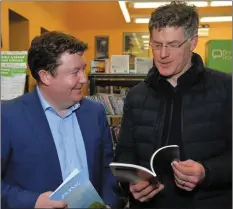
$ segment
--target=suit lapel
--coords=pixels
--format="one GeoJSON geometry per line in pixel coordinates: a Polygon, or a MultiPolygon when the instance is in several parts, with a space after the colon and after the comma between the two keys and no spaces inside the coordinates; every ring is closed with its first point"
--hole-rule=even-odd
{"type": "Polygon", "coordinates": [[[30,126],[31,127],[27,127],[32,129],[34,135],[41,146],[41,150],[44,154],[47,160],[45,163],[48,165],[48,171],[54,173],[54,179],[55,181],[62,182],[62,177],[59,160],[58,157],[55,144],[53,138],[48,122],[40,101],[36,91],[36,88],[33,92],[29,93],[28,97],[24,100],[25,106],[24,105],[25,110],[24,111],[29,122],[30,126]]]}
{"type": "Polygon", "coordinates": [[[89,177],[91,181],[93,178],[93,163],[94,151],[95,151],[93,146],[94,146],[95,143],[91,140],[93,140],[93,133],[89,130],[91,130],[90,120],[91,116],[87,109],[86,109],[84,104],[81,104],[79,109],[76,111],[76,115],[79,123],[80,129],[82,134],[85,147],[86,151],[87,162],[89,171],[89,177]]]}

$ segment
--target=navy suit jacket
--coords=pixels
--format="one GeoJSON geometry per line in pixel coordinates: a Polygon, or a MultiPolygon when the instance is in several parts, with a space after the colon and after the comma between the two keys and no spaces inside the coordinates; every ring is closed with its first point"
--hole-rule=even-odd
{"type": "MultiPolygon", "coordinates": [[[[37,199],[40,194],[47,191],[54,191],[62,182],[62,176],[58,157],[55,145],[49,125],[38,96],[36,90],[33,91],[11,101],[1,105],[1,130],[2,134],[1,139],[1,158],[2,168],[1,173],[2,181],[1,193],[2,203],[2,208],[34,208],[37,199]]],[[[109,164],[112,160],[112,144],[110,130],[106,118],[104,107],[99,103],[94,102],[84,98],[82,98],[80,107],[76,112],[80,127],[83,137],[86,150],[90,181],[96,189],[107,205],[114,207],[117,202],[117,197],[114,191],[116,190],[116,181],[113,177],[109,168],[109,164]]]]}

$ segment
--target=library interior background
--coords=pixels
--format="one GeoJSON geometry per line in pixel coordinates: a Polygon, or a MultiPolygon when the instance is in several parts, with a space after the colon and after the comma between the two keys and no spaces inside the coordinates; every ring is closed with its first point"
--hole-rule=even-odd
{"type": "MultiPolygon", "coordinates": [[[[1,6],[1,87],[2,91],[1,96],[1,100],[5,100],[13,98],[31,90],[35,87],[36,83],[26,66],[27,51],[30,45],[31,40],[36,36],[45,32],[55,30],[66,32],[88,43],[89,48],[85,54],[88,64],[86,70],[89,81],[85,88],[84,95],[103,102],[107,99],[106,110],[109,120],[113,124],[119,122],[122,114],[123,98],[127,93],[128,89],[145,78],[146,74],[153,63],[151,50],[148,46],[149,40],[148,19],[153,9],[161,3],[156,1],[150,2],[123,2],[119,1],[103,2],[74,1],[68,2],[63,1],[55,2],[38,1],[36,2],[2,1],[1,6]]],[[[198,8],[200,16],[199,37],[199,41],[195,51],[201,55],[204,61],[206,66],[214,68],[228,73],[232,73],[232,1],[199,1],[195,3],[198,8]]]]}

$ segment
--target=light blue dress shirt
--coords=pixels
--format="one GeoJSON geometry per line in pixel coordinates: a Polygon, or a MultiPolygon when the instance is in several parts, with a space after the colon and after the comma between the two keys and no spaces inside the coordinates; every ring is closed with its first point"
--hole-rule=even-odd
{"type": "Polygon", "coordinates": [[[56,111],[45,99],[41,93],[39,88],[37,85],[37,90],[41,103],[49,124],[50,128],[55,144],[60,164],[63,180],[76,168],[83,171],[89,179],[88,167],[87,163],[85,146],[84,144],[82,135],[76,115],[75,111],[80,107],[80,104],[76,104],[71,107],[64,116],[60,116],[56,111]]]}

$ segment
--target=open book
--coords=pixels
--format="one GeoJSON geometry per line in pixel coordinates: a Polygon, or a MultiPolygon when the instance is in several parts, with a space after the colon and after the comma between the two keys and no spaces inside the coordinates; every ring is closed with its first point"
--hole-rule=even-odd
{"type": "Polygon", "coordinates": [[[74,169],[73,171],[56,190],[50,195],[50,199],[55,200],[65,200],[68,204],[68,208],[105,208],[105,205],[103,201],[95,189],[92,184],[82,171],[78,171],[78,169],[74,169]]]}
{"type": "Polygon", "coordinates": [[[159,182],[158,178],[156,177],[161,176],[162,176],[164,172],[167,172],[168,168],[171,167],[171,162],[174,160],[179,160],[180,158],[179,146],[175,145],[170,145],[162,147],[161,148],[155,151],[151,157],[150,162],[150,170],[146,168],[139,165],[113,162],[109,165],[113,174],[118,181],[123,182],[131,182],[136,183],[143,180],[155,180],[155,182],[159,182]]]}

